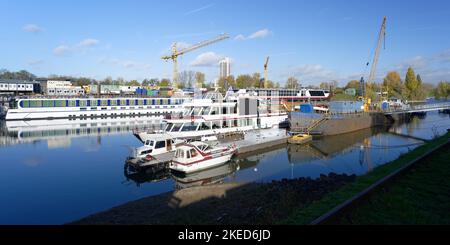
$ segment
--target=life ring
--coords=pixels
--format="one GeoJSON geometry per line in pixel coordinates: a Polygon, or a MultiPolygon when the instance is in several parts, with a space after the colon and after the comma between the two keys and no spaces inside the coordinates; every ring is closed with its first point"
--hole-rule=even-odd
{"type": "Polygon", "coordinates": [[[149,161],[153,160],[153,158],[149,153],[147,156],[146,154],[145,160],[149,161]]]}

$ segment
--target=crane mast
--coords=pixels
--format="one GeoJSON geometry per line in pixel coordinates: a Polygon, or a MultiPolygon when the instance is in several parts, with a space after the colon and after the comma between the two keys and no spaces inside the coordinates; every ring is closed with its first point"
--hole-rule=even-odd
{"type": "Polygon", "coordinates": [[[377,45],[375,51],[374,57],[371,68],[369,76],[367,82],[370,83],[374,81],[375,77],[376,70],[379,56],[380,49],[382,44],[382,42],[385,38],[386,19],[386,17],[384,17],[378,37],[377,45]]]}
{"type": "Polygon", "coordinates": [[[173,80],[172,78],[174,88],[178,88],[178,84],[177,75],[178,71],[177,66],[178,68],[178,63],[177,61],[179,56],[205,46],[218,42],[225,39],[229,38],[230,37],[226,34],[222,34],[213,39],[203,41],[189,47],[179,50],[177,48],[177,42],[173,43],[172,48],[172,53],[171,55],[163,56],[160,58],[166,61],[171,60],[173,61],[173,80]]]}
{"type": "Polygon", "coordinates": [[[266,59],[266,61],[264,65],[264,88],[268,88],[268,69],[269,55],[266,59]]]}

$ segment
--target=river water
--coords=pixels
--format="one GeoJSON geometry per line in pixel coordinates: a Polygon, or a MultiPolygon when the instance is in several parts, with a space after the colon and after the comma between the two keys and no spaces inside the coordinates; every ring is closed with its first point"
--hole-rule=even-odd
{"type": "MultiPolygon", "coordinates": [[[[145,120],[131,124],[122,122],[110,122],[106,118],[104,122],[75,124],[69,121],[63,122],[56,126],[48,127],[52,122],[42,122],[41,126],[22,124],[7,125],[4,121],[0,133],[0,224],[60,224],[76,220],[83,217],[127,202],[177,189],[214,183],[232,182],[268,182],[285,178],[308,177],[315,178],[332,172],[361,175],[380,165],[385,164],[424,142],[416,138],[431,139],[446,132],[450,125],[450,115],[430,111],[426,115],[416,116],[407,122],[387,128],[374,128],[337,136],[316,138],[309,145],[283,145],[260,152],[239,156],[226,165],[182,178],[163,172],[155,175],[142,173],[134,174],[125,171],[124,163],[132,148],[142,144],[133,135],[131,131],[136,128],[149,126],[145,120]]],[[[161,124],[153,121],[150,127],[159,128],[161,124]]]]}

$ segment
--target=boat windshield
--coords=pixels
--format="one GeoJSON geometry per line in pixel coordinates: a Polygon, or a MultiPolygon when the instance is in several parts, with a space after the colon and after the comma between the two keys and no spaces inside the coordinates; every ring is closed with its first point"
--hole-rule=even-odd
{"type": "Polygon", "coordinates": [[[181,130],[182,131],[196,131],[198,126],[198,123],[186,123],[181,130]]]}
{"type": "Polygon", "coordinates": [[[205,107],[202,113],[202,115],[209,115],[210,109],[212,108],[208,107],[205,107]]]}
{"type": "Polygon", "coordinates": [[[184,150],[178,149],[177,148],[175,155],[176,158],[184,158],[184,150]]]}
{"type": "Polygon", "coordinates": [[[172,132],[178,132],[182,126],[184,124],[182,123],[178,123],[174,124],[174,125],[171,131],[172,132]]]}
{"type": "Polygon", "coordinates": [[[200,114],[200,113],[202,109],[202,107],[197,107],[193,109],[193,115],[197,116],[202,114],[200,114]]]}
{"type": "Polygon", "coordinates": [[[152,140],[147,140],[145,143],[145,145],[149,146],[153,146],[154,145],[154,141],[152,140]]]}
{"type": "Polygon", "coordinates": [[[205,144],[206,145],[199,145],[198,147],[200,150],[204,152],[210,149],[209,145],[205,144]]]}
{"type": "Polygon", "coordinates": [[[168,123],[165,129],[166,132],[170,132],[173,126],[173,123],[168,123]]]}

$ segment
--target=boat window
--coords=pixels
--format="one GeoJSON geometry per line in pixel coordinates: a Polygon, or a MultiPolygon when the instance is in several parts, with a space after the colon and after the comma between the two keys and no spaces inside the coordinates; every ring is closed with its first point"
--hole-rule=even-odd
{"type": "Polygon", "coordinates": [[[205,107],[203,111],[202,115],[209,115],[210,109],[210,107],[205,107]]]}
{"type": "Polygon", "coordinates": [[[30,101],[29,102],[29,106],[32,107],[42,107],[42,101],[40,100],[32,100],[30,101]]]}
{"type": "Polygon", "coordinates": [[[173,126],[173,123],[168,123],[165,129],[166,132],[170,132],[173,126]]]}
{"type": "Polygon", "coordinates": [[[200,107],[196,107],[195,109],[194,107],[193,114],[194,115],[202,115],[200,113],[202,108],[200,107]]]}
{"type": "Polygon", "coordinates": [[[176,153],[176,157],[179,158],[184,158],[184,151],[179,149],[177,149],[176,153]]]}
{"type": "Polygon", "coordinates": [[[55,100],[55,107],[65,107],[66,105],[66,101],[64,100],[55,100]]]}
{"type": "Polygon", "coordinates": [[[196,131],[198,124],[199,123],[185,123],[182,129],[180,130],[183,131],[196,131]]]}
{"type": "Polygon", "coordinates": [[[206,130],[210,129],[210,125],[209,127],[206,123],[203,122],[201,125],[200,130],[206,130]]]}
{"type": "Polygon", "coordinates": [[[43,107],[54,107],[54,101],[52,100],[44,100],[43,103],[43,107]]]}
{"type": "Polygon", "coordinates": [[[174,124],[174,125],[171,132],[178,132],[182,126],[184,124],[180,123],[176,123],[178,124],[174,124]]]}
{"type": "Polygon", "coordinates": [[[145,150],[141,152],[141,156],[142,155],[148,154],[152,152],[152,150],[145,150]]]}
{"type": "Polygon", "coordinates": [[[191,149],[190,152],[190,154],[192,158],[197,156],[198,154],[195,149],[191,149]]]}
{"type": "Polygon", "coordinates": [[[186,151],[186,158],[189,158],[187,159],[191,158],[191,155],[189,151],[186,151]]]}
{"type": "Polygon", "coordinates": [[[193,109],[194,108],[187,108],[186,110],[185,108],[184,115],[191,115],[191,113],[193,109]]]}
{"type": "Polygon", "coordinates": [[[314,90],[310,90],[309,92],[311,96],[325,96],[323,91],[314,90]]]}
{"type": "Polygon", "coordinates": [[[157,141],[155,146],[155,150],[156,149],[164,148],[165,146],[165,141],[157,141]]]}

